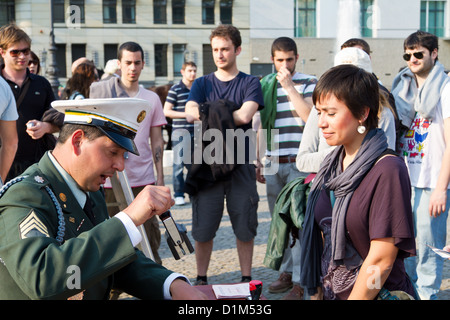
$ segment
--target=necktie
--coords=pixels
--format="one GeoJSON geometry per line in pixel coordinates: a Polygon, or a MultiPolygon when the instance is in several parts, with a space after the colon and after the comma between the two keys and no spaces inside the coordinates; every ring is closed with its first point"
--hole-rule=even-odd
{"type": "Polygon", "coordinates": [[[96,224],[95,221],[95,216],[92,207],[92,202],[88,194],[86,192],[86,201],[85,205],[83,209],[86,214],[91,221],[94,225],[96,224]]]}

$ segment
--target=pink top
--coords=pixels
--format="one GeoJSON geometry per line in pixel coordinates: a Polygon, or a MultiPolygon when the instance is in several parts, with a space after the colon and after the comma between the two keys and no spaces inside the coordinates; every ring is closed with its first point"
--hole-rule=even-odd
{"type": "MultiPolygon", "coordinates": [[[[152,91],[140,87],[138,94],[134,98],[144,99],[150,102],[151,108],[150,112],[140,124],[134,141],[137,147],[140,156],[137,156],[131,153],[128,153],[128,159],[125,160],[125,170],[131,187],[139,187],[155,183],[156,179],[154,174],[153,157],[150,142],[150,128],[160,126],[167,124],[162,105],[159,96],[152,91]]],[[[104,186],[106,188],[111,188],[111,183],[108,178],[104,186]]]]}

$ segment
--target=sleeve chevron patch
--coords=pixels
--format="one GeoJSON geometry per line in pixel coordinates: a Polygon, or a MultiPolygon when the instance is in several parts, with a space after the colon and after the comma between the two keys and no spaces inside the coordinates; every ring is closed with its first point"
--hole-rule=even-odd
{"type": "Polygon", "coordinates": [[[21,238],[22,239],[33,237],[49,237],[49,234],[47,228],[41,221],[34,211],[33,209],[28,216],[21,222],[19,226],[19,230],[21,238]]]}

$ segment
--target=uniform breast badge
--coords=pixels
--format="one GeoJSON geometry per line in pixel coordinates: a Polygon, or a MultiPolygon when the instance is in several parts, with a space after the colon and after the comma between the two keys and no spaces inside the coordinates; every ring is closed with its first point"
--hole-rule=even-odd
{"type": "Polygon", "coordinates": [[[60,193],[59,196],[60,200],[64,202],[68,201],[67,200],[67,196],[63,193],[60,193]]]}

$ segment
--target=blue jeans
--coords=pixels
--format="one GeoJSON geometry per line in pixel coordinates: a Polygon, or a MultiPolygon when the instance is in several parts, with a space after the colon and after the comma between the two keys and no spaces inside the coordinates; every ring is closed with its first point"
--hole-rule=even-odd
{"type": "Polygon", "coordinates": [[[405,267],[407,272],[414,284],[421,299],[426,300],[433,300],[438,299],[436,295],[440,288],[442,280],[444,259],[439,256],[430,249],[427,245],[442,249],[446,244],[447,220],[450,207],[450,191],[447,190],[446,212],[441,213],[437,218],[430,216],[428,208],[433,189],[425,188],[414,188],[413,186],[411,199],[414,218],[414,226],[416,238],[417,252],[417,256],[405,259],[405,267]]]}
{"type": "Polygon", "coordinates": [[[172,177],[173,181],[174,197],[184,197],[184,185],[185,181],[184,176],[184,168],[189,169],[191,163],[185,163],[183,160],[184,156],[190,155],[191,150],[188,146],[192,148],[193,144],[193,133],[190,134],[191,141],[189,146],[183,139],[189,137],[185,134],[181,136],[173,131],[172,136],[173,163],[173,173],[172,177]]]}

